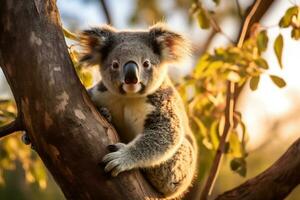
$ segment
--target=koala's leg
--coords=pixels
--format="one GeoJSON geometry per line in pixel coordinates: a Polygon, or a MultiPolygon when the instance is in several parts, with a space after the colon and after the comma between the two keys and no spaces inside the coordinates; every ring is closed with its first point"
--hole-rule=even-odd
{"type": "Polygon", "coordinates": [[[169,199],[174,199],[182,197],[184,193],[186,193],[188,189],[192,184],[192,182],[195,177],[196,164],[197,160],[196,155],[196,151],[187,139],[185,137],[183,143],[173,157],[162,164],[158,166],[153,167],[144,169],[146,176],[150,182],[157,190],[163,194],[169,199]]]}

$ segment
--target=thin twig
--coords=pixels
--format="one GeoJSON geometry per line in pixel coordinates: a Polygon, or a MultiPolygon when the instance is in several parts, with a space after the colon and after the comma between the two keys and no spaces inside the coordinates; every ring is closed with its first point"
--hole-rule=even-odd
{"type": "Polygon", "coordinates": [[[232,127],[233,123],[234,100],[234,90],[235,84],[231,82],[228,82],[227,85],[226,108],[225,106],[225,123],[220,140],[220,141],[214,160],[208,177],[200,198],[202,200],[206,200],[208,196],[211,192],[213,188],[216,179],[220,166],[220,164],[223,158],[223,154],[225,151],[226,142],[230,131],[232,127]]]}
{"type": "Polygon", "coordinates": [[[216,35],[217,33],[213,28],[210,33],[206,39],[205,40],[203,44],[193,47],[194,51],[194,54],[197,56],[195,57],[199,57],[206,52],[211,44],[211,43],[216,35]]]}
{"type": "MultiPolygon", "coordinates": [[[[225,150],[226,142],[230,132],[233,126],[233,115],[237,98],[235,97],[236,89],[236,84],[232,82],[229,81],[227,84],[226,106],[225,109],[225,123],[219,145],[208,177],[200,198],[202,200],[207,200],[208,196],[210,195],[214,185],[217,176],[219,171],[221,161],[222,161],[225,150]]],[[[237,47],[241,48],[243,44],[246,37],[247,32],[248,32],[250,21],[252,17],[256,11],[258,7],[261,2],[261,0],[257,0],[252,6],[250,11],[246,18],[245,19],[243,25],[238,42],[237,43],[237,47]]]]}
{"type": "MultiPolygon", "coordinates": [[[[205,9],[203,9],[203,10],[208,18],[210,26],[212,27],[213,31],[213,32],[218,33],[224,36],[230,43],[234,43],[234,42],[230,37],[230,36],[225,33],[222,29],[217,21],[211,13],[205,9]]],[[[199,8],[203,7],[202,6],[202,3],[198,1],[197,2],[199,8]]]]}
{"type": "Polygon", "coordinates": [[[20,121],[19,119],[21,118],[16,118],[15,120],[6,125],[0,127],[0,138],[4,137],[5,136],[9,135],[17,131],[23,130],[22,129],[20,125],[20,121]]]}
{"type": "Polygon", "coordinates": [[[100,3],[104,12],[104,13],[106,20],[107,24],[112,24],[111,15],[110,14],[106,3],[105,0],[99,0],[100,3]]]}
{"type": "Polygon", "coordinates": [[[211,15],[211,14],[207,12],[207,16],[208,15],[210,20],[210,24],[214,31],[223,35],[230,43],[234,43],[234,42],[222,29],[219,25],[215,18],[212,16],[211,15]]]}
{"type": "Polygon", "coordinates": [[[260,4],[261,0],[257,0],[252,7],[249,13],[245,19],[239,40],[237,44],[237,47],[241,48],[243,44],[246,37],[246,35],[248,31],[250,22],[257,9],[260,4]]]}

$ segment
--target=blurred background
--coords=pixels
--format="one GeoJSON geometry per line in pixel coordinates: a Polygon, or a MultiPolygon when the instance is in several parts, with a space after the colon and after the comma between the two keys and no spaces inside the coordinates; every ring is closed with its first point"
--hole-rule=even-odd
{"type": "MultiPolygon", "coordinates": [[[[108,23],[119,29],[137,29],[146,28],[158,21],[163,21],[172,29],[185,35],[191,42],[193,46],[193,53],[190,60],[178,66],[171,66],[170,75],[176,84],[186,103],[193,129],[198,138],[201,158],[198,181],[204,182],[213,158],[220,136],[218,131],[224,107],[226,78],[220,78],[221,82],[210,85],[195,87],[190,85],[201,83],[207,83],[207,77],[197,76],[195,69],[203,64],[200,59],[205,55],[213,54],[216,48],[226,48],[237,39],[241,24],[240,16],[252,2],[251,0],[229,1],[205,0],[195,5],[195,0],[121,0],[58,0],[57,3],[61,17],[63,27],[76,34],[83,29],[108,23]],[[218,31],[211,25],[205,25],[209,20],[202,16],[201,12],[207,12],[215,20],[222,31],[218,31]],[[195,101],[199,96],[201,100],[195,101]]],[[[300,1],[275,0],[271,7],[261,20],[260,29],[267,31],[268,43],[266,50],[260,54],[267,61],[269,69],[261,73],[258,87],[254,92],[250,89],[247,78],[243,78],[243,88],[237,103],[237,109],[242,115],[243,120],[241,128],[246,127],[247,131],[237,131],[236,138],[230,138],[230,148],[223,161],[213,192],[212,197],[236,186],[263,171],[281,156],[289,146],[299,137],[300,109],[300,70],[299,61],[300,43],[291,34],[292,27],[283,29],[278,26],[280,19],[284,16],[287,9],[296,5],[300,5],[300,1]],[[274,40],[281,33],[284,39],[282,59],[282,70],[273,49],[274,40]],[[269,77],[270,73],[277,75],[285,80],[286,86],[282,88],[277,87],[269,77]],[[232,166],[237,163],[237,167],[232,166]]],[[[53,199],[64,199],[61,192],[34,151],[19,140],[22,134],[17,133],[0,140],[0,199],[18,200],[53,199]]],[[[12,120],[16,112],[11,92],[3,74],[0,69],[0,126],[12,120]]],[[[89,87],[99,79],[96,70],[84,71],[78,71],[84,84],[89,87]]],[[[288,200],[297,200],[300,196],[300,188],[298,187],[289,195],[288,200]]],[[[67,38],[67,44],[71,46],[75,42],[67,38]]]]}

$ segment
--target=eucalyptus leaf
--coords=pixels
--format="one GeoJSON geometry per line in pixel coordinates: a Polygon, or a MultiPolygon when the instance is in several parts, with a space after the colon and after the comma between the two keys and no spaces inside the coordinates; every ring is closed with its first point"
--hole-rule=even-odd
{"type": "Polygon", "coordinates": [[[291,37],[296,40],[300,39],[300,28],[293,28],[291,32],[291,37]]]}
{"type": "Polygon", "coordinates": [[[261,68],[265,69],[269,69],[269,66],[266,60],[262,58],[259,58],[255,60],[256,65],[261,68]]]}
{"type": "Polygon", "coordinates": [[[239,161],[240,160],[234,159],[232,160],[231,160],[230,164],[231,170],[236,171],[241,165],[239,161]]]}
{"type": "Polygon", "coordinates": [[[262,52],[266,50],[267,49],[268,41],[267,31],[265,30],[264,30],[260,32],[257,37],[257,46],[259,51],[262,52]]]}
{"type": "Polygon", "coordinates": [[[218,131],[219,122],[218,121],[214,121],[211,126],[210,129],[210,133],[209,131],[211,142],[212,144],[214,149],[217,149],[219,144],[219,141],[220,137],[218,131]]]}
{"type": "Polygon", "coordinates": [[[294,6],[290,8],[286,11],[285,15],[281,18],[281,19],[279,23],[279,26],[283,28],[286,28],[290,26],[292,21],[292,18],[293,16],[298,14],[299,10],[298,6],[294,6]]]}
{"type": "Polygon", "coordinates": [[[197,13],[197,17],[199,25],[202,29],[206,29],[210,28],[210,22],[209,17],[206,11],[201,7],[201,9],[200,7],[197,13]]]}
{"type": "Polygon", "coordinates": [[[281,68],[283,68],[282,61],[282,51],[284,44],[283,37],[280,33],[276,38],[274,44],[274,50],[279,64],[281,68]]]}
{"type": "Polygon", "coordinates": [[[241,143],[237,134],[236,131],[232,131],[234,132],[231,132],[229,137],[230,147],[230,153],[235,157],[241,157],[243,156],[243,152],[241,143]]]}
{"type": "Polygon", "coordinates": [[[253,92],[254,91],[258,88],[259,80],[260,82],[260,77],[258,76],[253,76],[255,77],[251,77],[250,82],[250,88],[253,92]]]}
{"type": "Polygon", "coordinates": [[[247,169],[246,162],[245,158],[241,157],[237,157],[237,158],[232,159],[230,163],[230,166],[231,170],[232,170],[240,175],[240,176],[245,177],[247,172],[247,169]]]}
{"type": "Polygon", "coordinates": [[[207,129],[203,122],[199,119],[196,117],[192,117],[193,121],[196,124],[199,131],[199,134],[203,136],[203,137],[207,137],[207,129]]]}
{"type": "Polygon", "coordinates": [[[275,75],[270,75],[270,77],[274,84],[280,88],[282,88],[286,86],[286,82],[282,78],[275,75]]]}

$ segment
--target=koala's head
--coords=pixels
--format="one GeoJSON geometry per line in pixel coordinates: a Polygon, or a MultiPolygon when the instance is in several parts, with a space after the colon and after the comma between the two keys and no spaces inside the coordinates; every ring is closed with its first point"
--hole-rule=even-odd
{"type": "Polygon", "coordinates": [[[101,27],[83,31],[81,35],[81,46],[85,49],[81,61],[91,65],[100,64],[100,72],[103,83],[111,93],[132,97],[133,96],[143,96],[151,93],[158,89],[167,76],[167,65],[171,63],[176,63],[188,54],[189,51],[188,44],[182,36],[165,28],[163,24],[157,24],[144,31],[118,31],[108,25],[101,27]]]}

